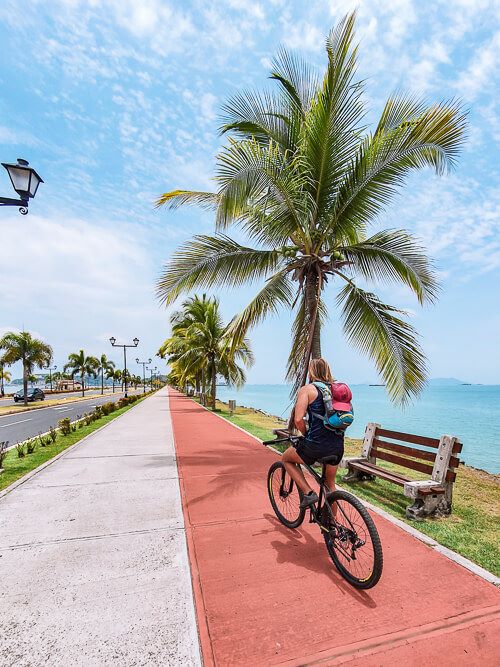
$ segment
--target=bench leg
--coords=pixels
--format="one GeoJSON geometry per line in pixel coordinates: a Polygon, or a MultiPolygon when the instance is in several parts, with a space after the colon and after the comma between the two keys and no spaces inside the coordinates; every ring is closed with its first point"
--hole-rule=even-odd
{"type": "Polygon", "coordinates": [[[415,499],[413,503],[406,508],[406,514],[407,518],[415,520],[420,520],[427,517],[441,517],[450,515],[452,506],[451,503],[451,489],[448,497],[448,493],[442,494],[420,496],[415,499]]]}
{"type": "Polygon", "coordinates": [[[375,480],[375,476],[363,472],[358,470],[353,469],[349,469],[348,474],[344,477],[343,481],[348,482],[359,482],[371,480],[375,480]]]}

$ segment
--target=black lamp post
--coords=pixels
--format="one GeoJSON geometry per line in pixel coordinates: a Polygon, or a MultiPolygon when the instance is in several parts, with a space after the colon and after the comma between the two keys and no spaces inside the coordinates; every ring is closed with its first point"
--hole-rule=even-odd
{"type": "Polygon", "coordinates": [[[153,388],[153,375],[155,370],[156,372],[157,368],[156,366],[153,370],[153,368],[146,368],[146,370],[150,371],[151,375],[150,376],[150,384],[152,390],[153,388]]]}
{"type": "Polygon", "coordinates": [[[128,395],[127,390],[127,375],[126,354],[126,348],[131,347],[137,347],[139,340],[138,338],[134,338],[132,344],[116,344],[116,338],[111,336],[110,342],[113,347],[122,347],[124,355],[124,375],[125,397],[129,396],[128,395]]]}
{"type": "Polygon", "coordinates": [[[143,365],[143,393],[145,393],[145,381],[146,383],[145,374],[145,369],[146,365],[151,363],[151,358],[147,361],[140,361],[139,358],[136,358],[136,363],[140,365],[143,365]]]}
{"type": "Polygon", "coordinates": [[[33,168],[29,166],[28,161],[18,158],[17,163],[0,163],[7,171],[13,187],[19,196],[19,199],[0,197],[0,206],[18,206],[21,214],[25,216],[28,212],[29,199],[35,197],[39,184],[44,182],[33,168]]]}
{"type": "Polygon", "coordinates": [[[52,370],[56,370],[58,366],[54,365],[54,367],[50,367],[48,364],[45,368],[48,370],[49,370],[49,377],[50,391],[52,392],[53,387],[52,386],[52,373],[51,375],[52,370]]]}

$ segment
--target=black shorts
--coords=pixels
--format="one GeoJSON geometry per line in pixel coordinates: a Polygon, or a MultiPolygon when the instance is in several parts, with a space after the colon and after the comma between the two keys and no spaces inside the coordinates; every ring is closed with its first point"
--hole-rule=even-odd
{"type": "MultiPolygon", "coordinates": [[[[297,453],[306,465],[312,465],[319,459],[329,456],[337,456],[338,460],[337,464],[340,463],[344,453],[344,448],[343,437],[339,437],[337,442],[319,445],[304,438],[301,439],[296,448],[297,453]]],[[[331,466],[336,464],[332,461],[331,466]]]]}

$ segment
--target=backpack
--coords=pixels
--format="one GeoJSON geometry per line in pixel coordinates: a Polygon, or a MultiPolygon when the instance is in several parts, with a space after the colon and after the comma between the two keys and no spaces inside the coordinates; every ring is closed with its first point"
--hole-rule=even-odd
{"type": "Polygon", "coordinates": [[[311,413],[316,417],[321,420],[326,428],[335,432],[343,434],[346,429],[353,423],[354,417],[354,410],[350,402],[350,411],[338,410],[333,407],[332,391],[329,385],[319,382],[311,383],[321,392],[325,409],[325,414],[311,413]]]}

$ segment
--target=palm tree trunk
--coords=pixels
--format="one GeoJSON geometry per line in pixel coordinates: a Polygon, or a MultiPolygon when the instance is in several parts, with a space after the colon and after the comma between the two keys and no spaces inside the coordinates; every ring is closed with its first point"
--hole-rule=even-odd
{"type": "MultiPolygon", "coordinates": [[[[309,329],[308,334],[308,341],[306,347],[304,358],[302,375],[300,385],[305,386],[307,379],[309,362],[311,358],[321,358],[321,340],[320,323],[318,317],[318,312],[321,294],[322,282],[320,275],[315,270],[311,270],[306,276],[305,298],[306,300],[307,320],[309,329]]],[[[291,433],[295,427],[294,418],[294,408],[292,408],[287,427],[291,433]]]]}
{"type": "MultiPolygon", "coordinates": [[[[321,289],[319,283],[319,276],[315,270],[311,270],[306,277],[305,296],[309,330],[309,342],[310,351],[308,356],[314,358],[321,358],[321,340],[320,323],[317,314],[321,289]]],[[[307,366],[309,359],[306,359],[307,366]]]]}
{"type": "Polygon", "coordinates": [[[82,397],[84,397],[85,393],[85,375],[83,367],[81,370],[82,388],[82,397]]]}
{"type": "Polygon", "coordinates": [[[103,395],[104,391],[104,379],[103,374],[104,370],[105,369],[101,368],[101,395],[103,395]]]}
{"type": "Polygon", "coordinates": [[[24,400],[24,404],[26,407],[28,402],[27,399],[28,382],[29,374],[29,369],[26,361],[23,360],[23,382],[24,400]]]}
{"type": "Polygon", "coordinates": [[[211,367],[211,400],[212,406],[211,406],[215,411],[216,403],[216,367],[214,362],[212,362],[211,367]]]}

